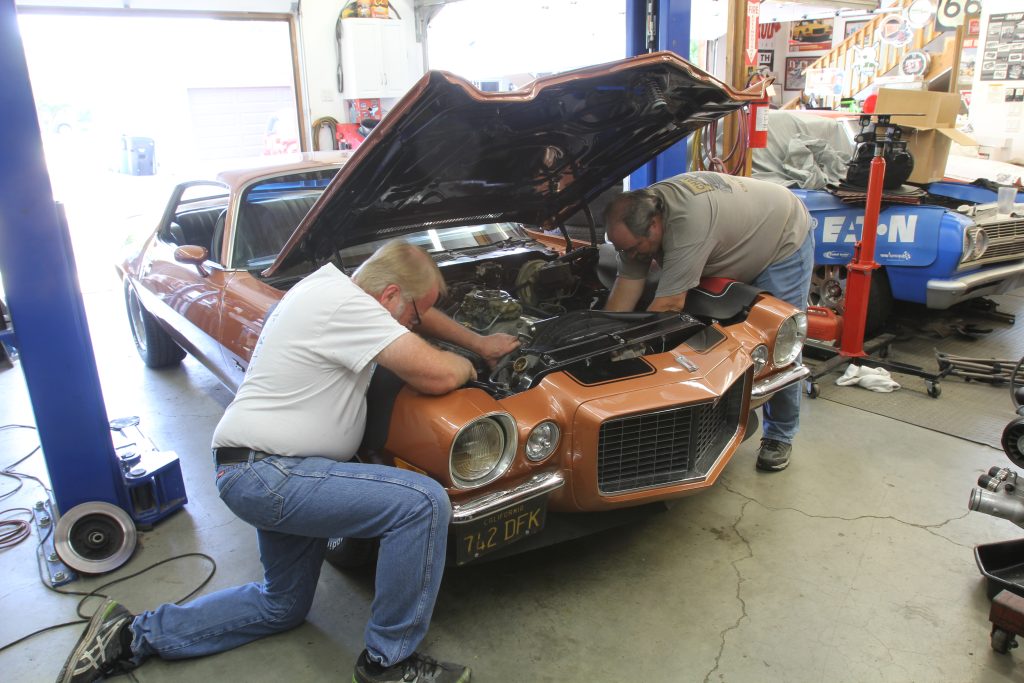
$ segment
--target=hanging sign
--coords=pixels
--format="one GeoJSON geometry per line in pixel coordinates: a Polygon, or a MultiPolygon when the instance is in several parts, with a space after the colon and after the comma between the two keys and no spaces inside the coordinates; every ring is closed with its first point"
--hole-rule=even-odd
{"type": "Polygon", "coordinates": [[[746,66],[757,66],[758,40],[758,31],[760,0],[747,0],[747,9],[746,42],[745,50],[746,60],[746,66]]]}
{"type": "Polygon", "coordinates": [[[904,55],[900,63],[900,71],[904,76],[917,77],[923,77],[928,68],[929,57],[924,51],[910,51],[904,55]]]}
{"type": "Polygon", "coordinates": [[[884,44],[893,47],[903,47],[909,44],[913,38],[913,30],[902,15],[889,15],[881,22],[876,30],[876,38],[884,44]]]}
{"type": "Polygon", "coordinates": [[[989,18],[982,54],[981,81],[1014,80],[1024,80],[1024,12],[992,14],[989,18]]]}
{"type": "Polygon", "coordinates": [[[938,0],[938,4],[935,14],[935,26],[936,32],[952,31],[962,25],[966,15],[978,15],[981,11],[981,4],[979,0],[938,0]]]}

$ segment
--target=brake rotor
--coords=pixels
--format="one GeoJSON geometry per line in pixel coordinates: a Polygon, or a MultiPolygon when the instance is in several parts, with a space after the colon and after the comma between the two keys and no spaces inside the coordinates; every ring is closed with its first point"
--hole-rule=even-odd
{"type": "Polygon", "coordinates": [[[134,522],[125,510],[112,504],[97,501],[79,504],[60,517],[54,531],[54,548],[62,562],[76,571],[85,574],[101,574],[115,570],[127,562],[135,550],[137,538],[134,522]]]}

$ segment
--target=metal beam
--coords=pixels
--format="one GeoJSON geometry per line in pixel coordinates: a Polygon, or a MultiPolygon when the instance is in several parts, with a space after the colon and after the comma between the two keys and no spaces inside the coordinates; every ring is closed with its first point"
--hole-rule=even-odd
{"type": "Polygon", "coordinates": [[[124,507],[117,485],[119,474],[89,334],[70,241],[62,211],[55,205],[45,162],[39,126],[13,0],[0,0],[0,97],[0,111],[4,111],[5,138],[4,153],[0,158],[0,268],[39,436],[58,508],[64,512],[83,502],[103,501],[124,507]]]}
{"type": "MultiPolygon", "coordinates": [[[[689,59],[691,8],[691,0],[626,0],[627,56],[635,56],[654,51],[667,50],[675,52],[685,59],[689,59]]],[[[665,151],[655,159],[633,172],[629,178],[630,188],[635,189],[645,187],[654,182],[685,172],[689,156],[689,137],[665,151]]]]}

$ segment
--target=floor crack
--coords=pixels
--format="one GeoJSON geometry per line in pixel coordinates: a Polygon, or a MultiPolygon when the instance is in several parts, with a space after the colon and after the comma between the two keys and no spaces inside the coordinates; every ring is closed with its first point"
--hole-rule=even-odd
{"type": "Polygon", "coordinates": [[[736,598],[740,605],[742,611],[734,623],[720,632],[720,646],[714,660],[714,665],[704,678],[704,683],[709,683],[711,676],[718,670],[721,658],[724,652],[727,636],[730,631],[736,630],[747,617],[746,603],[741,594],[742,586],[745,580],[739,570],[738,563],[742,561],[753,557],[753,552],[750,543],[739,530],[739,525],[742,521],[747,507],[750,502],[758,502],[747,498],[741,507],[737,518],[730,527],[743,543],[747,551],[746,556],[735,559],[730,563],[737,577],[736,598]]]}
{"type": "Polygon", "coordinates": [[[791,506],[772,506],[732,488],[723,480],[719,485],[723,487],[728,491],[750,502],[754,502],[768,510],[775,511],[792,511],[809,518],[838,520],[843,521],[856,521],[869,519],[882,520],[889,520],[925,531],[956,546],[964,548],[973,548],[973,545],[966,545],[955,541],[934,531],[954,521],[964,519],[971,511],[969,510],[958,516],[952,517],[936,524],[920,524],[907,521],[891,515],[860,515],[849,517],[834,515],[815,515],[791,506]]]}

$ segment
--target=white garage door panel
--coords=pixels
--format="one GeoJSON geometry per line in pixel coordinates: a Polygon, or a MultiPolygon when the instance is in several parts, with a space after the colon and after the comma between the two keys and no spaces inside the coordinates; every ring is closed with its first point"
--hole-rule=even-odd
{"type": "Polygon", "coordinates": [[[270,117],[283,111],[294,114],[295,100],[291,89],[287,87],[249,87],[245,88],[189,88],[188,95],[196,156],[204,160],[257,156],[263,153],[264,137],[270,117]]]}

